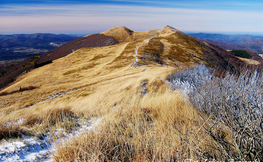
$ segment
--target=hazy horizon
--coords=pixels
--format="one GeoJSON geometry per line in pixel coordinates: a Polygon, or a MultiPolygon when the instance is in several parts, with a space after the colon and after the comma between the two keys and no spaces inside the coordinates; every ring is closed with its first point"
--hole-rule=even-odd
{"type": "Polygon", "coordinates": [[[263,2],[258,0],[252,2],[247,0],[229,0],[231,1],[221,0],[212,1],[204,0],[197,1],[191,0],[186,0],[182,2],[178,0],[173,1],[167,0],[160,1],[154,0],[96,0],[85,1],[83,0],[58,0],[54,1],[44,0],[26,0],[22,1],[16,0],[2,0],[0,3],[0,34],[48,33],[63,34],[91,34],[101,32],[109,29],[115,26],[125,26],[136,31],[144,31],[148,30],[159,29],[167,25],[172,26],[186,33],[199,33],[240,34],[244,34],[263,35],[263,31],[261,27],[263,26],[263,2]]]}
{"type": "MultiPolygon", "coordinates": [[[[28,34],[54,34],[58,35],[60,34],[76,36],[84,36],[92,34],[94,34],[99,33],[104,31],[98,31],[92,32],[88,31],[90,32],[82,32],[78,33],[72,32],[63,32],[65,33],[61,32],[30,32],[14,33],[16,32],[10,33],[0,33],[0,35],[11,35],[28,34]]],[[[263,36],[263,31],[262,33],[260,32],[256,33],[250,32],[245,33],[243,32],[213,32],[197,31],[194,32],[190,31],[181,31],[187,34],[200,34],[198,33],[207,34],[213,34],[230,35],[244,35],[259,36],[263,36]]]]}

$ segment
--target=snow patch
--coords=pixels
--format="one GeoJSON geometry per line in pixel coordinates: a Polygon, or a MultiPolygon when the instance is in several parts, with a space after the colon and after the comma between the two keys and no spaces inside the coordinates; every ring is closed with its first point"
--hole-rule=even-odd
{"type": "Polygon", "coordinates": [[[52,154],[57,151],[56,150],[56,146],[59,145],[63,144],[64,142],[69,140],[73,137],[77,136],[86,131],[95,131],[95,127],[100,123],[103,118],[99,118],[94,121],[89,121],[85,120],[85,121],[78,120],[80,126],[76,129],[69,133],[65,133],[63,129],[59,129],[55,131],[54,136],[55,134],[55,141],[52,137],[52,136],[50,132],[48,132],[46,136],[42,136],[38,138],[36,137],[22,136],[22,138],[15,141],[7,141],[0,143],[0,162],[3,161],[17,162],[40,161],[52,161],[52,154]]]}
{"type": "Polygon", "coordinates": [[[15,122],[8,122],[4,123],[4,126],[8,127],[12,125],[14,125],[12,126],[21,125],[22,124],[24,119],[22,118],[20,119],[19,119],[15,122]]]}
{"type": "Polygon", "coordinates": [[[40,140],[35,137],[31,137],[23,136],[20,140],[12,142],[4,142],[4,143],[0,145],[0,161],[9,161],[11,162],[16,161],[20,162],[29,161],[43,161],[43,160],[48,158],[48,157],[51,153],[49,149],[50,147],[49,140],[46,136],[43,140],[40,140]]]}

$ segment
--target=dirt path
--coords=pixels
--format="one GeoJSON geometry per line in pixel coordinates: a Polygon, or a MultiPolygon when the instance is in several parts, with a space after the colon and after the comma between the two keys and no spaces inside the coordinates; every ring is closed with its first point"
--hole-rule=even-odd
{"type": "Polygon", "coordinates": [[[144,45],[148,43],[149,43],[149,42],[153,37],[152,38],[145,40],[147,41],[142,44],[138,46],[137,47],[135,51],[135,55],[134,53],[135,60],[131,66],[132,69],[135,65],[136,67],[136,63],[138,62],[138,57],[137,56],[139,48],[144,45]]]}

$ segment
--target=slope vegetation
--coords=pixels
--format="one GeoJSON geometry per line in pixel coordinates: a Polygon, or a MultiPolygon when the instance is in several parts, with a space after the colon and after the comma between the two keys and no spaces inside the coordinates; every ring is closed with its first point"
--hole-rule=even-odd
{"type": "Polygon", "coordinates": [[[102,33],[120,43],[109,46],[90,48],[83,48],[76,50],[64,57],[54,60],[49,64],[33,70],[18,77],[14,83],[0,92],[0,125],[11,130],[10,124],[23,120],[16,130],[33,134],[44,134],[61,128],[67,131],[72,130],[76,124],[72,124],[77,119],[104,118],[94,131],[86,132],[67,142],[58,144],[58,149],[54,156],[55,161],[167,161],[183,160],[187,158],[201,159],[208,158],[220,158],[220,152],[214,148],[218,147],[216,140],[209,136],[205,130],[206,121],[200,122],[197,110],[193,108],[185,94],[178,91],[172,91],[166,78],[174,71],[179,70],[199,64],[204,64],[222,71],[240,72],[241,67],[250,66],[237,58],[232,54],[214,45],[203,42],[189,36],[170,26],[166,26],[162,29],[142,32],[133,31],[125,27],[116,27],[102,33]]]}

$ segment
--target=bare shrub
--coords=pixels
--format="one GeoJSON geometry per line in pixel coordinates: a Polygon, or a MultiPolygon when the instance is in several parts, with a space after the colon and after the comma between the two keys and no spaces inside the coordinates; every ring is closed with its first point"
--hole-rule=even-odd
{"type": "Polygon", "coordinates": [[[200,112],[201,120],[207,121],[208,127],[205,128],[212,138],[220,145],[220,149],[223,157],[227,159],[246,160],[250,160],[263,159],[263,110],[262,106],[263,102],[263,97],[262,93],[263,87],[263,76],[256,71],[253,73],[246,72],[237,76],[228,74],[225,78],[214,77],[209,69],[202,65],[200,65],[192,69],[187,69],[179,73],[172,74],[168,79],[170,81],[172,89],[178,89],[187,90],[191,102],[200,112]]]}

